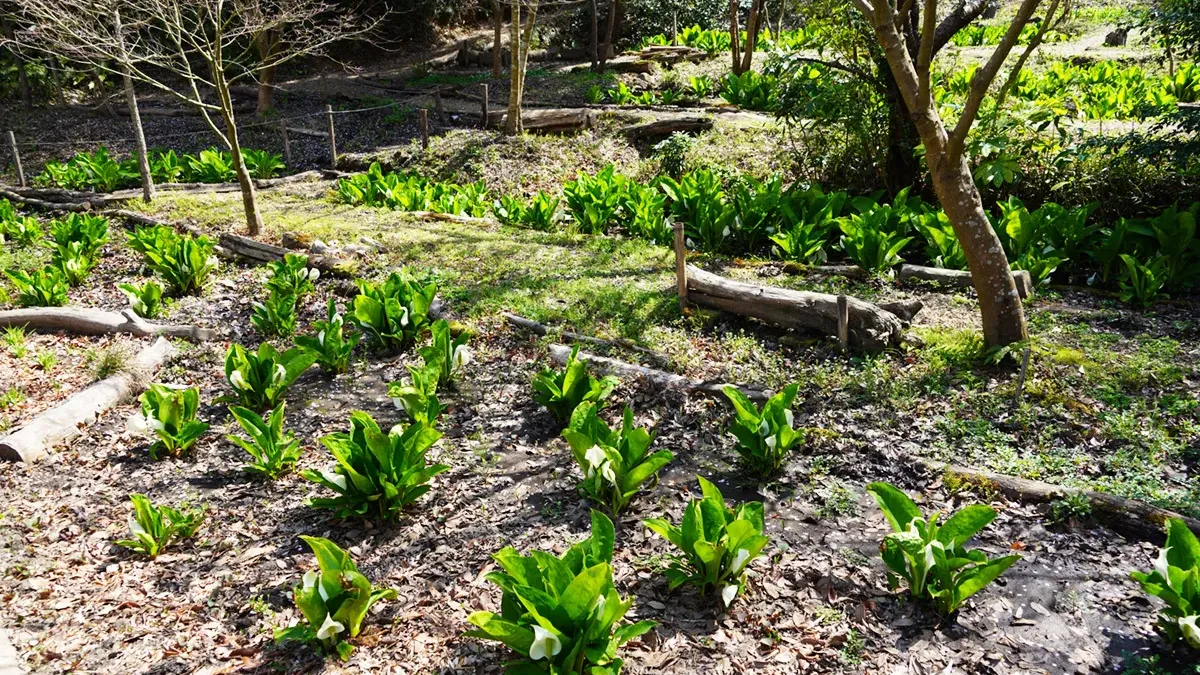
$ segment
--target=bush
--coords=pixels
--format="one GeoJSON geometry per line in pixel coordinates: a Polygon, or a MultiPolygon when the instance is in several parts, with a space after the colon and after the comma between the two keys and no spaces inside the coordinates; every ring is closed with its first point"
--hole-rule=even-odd
{"type": "Polygon", "coordinates": [[[610,375],[600,379],[595,378],[588,372],[586,363],[578,357],[579,347],[574,347],[563,370],[557,371],[551,368],[544,369],[535,376],[533,382],[534,400],[551,411],[560,423],[568,423],[579,405],[585,403],[599,403],[608,398],[620,381],[610,375]]]}
{"type": "Polygon", "coordinates": [[[721,389],[733,406],[735,413],[735,423],[730,431],[738,441],[737,450],[747,468],[757,476],[766,478],[779,470],[791,449],[805,441],[805,432],[793,428],[793,415],[790,408],[797,394],[798,384],[791,384],[770,398],[761,410],[738,389],[730,384],[721,389]]]}
{"type": "Polygon", "coordinates": [[[334,491],[339,496],[332,498],[313,498],[308,502],[311,506],[333,510],[342,518],[357,516],[396,521],[407,506],[421,497],[430,489],[429,481],[435,476],[449,469],[447,465],[428,465],[426,458],[427,450],[443,435],[430,426],[415,423],[399,433],[396,428],[386,435],[369,414],[360,411],[350,414],[350,433],[335,433],[320,439],[338,462],[332,471],[302,471],[302,477],[334,491]]]}
{"type": "Polygon", "coordinates": [[[155,506],[142,494],[131,494],[130,499],[134,507],[135,513],[128,522],[132,538],[114,542],[119,546],[141,553],[151,558],[155,558],[174,541],[193,537],[203,522],[205,513],[202,509],[173,508],[165,505],[155,506]]]}
{"type": "Polygon", "coordinates": [[[407,272],[393,272],[381,285],[362,280],[355,281],[360,291],[353,302],[353,312],[348,319],[381,348],[388,351],[394,351],[406,348],[412,344],[420,333],[429,323],[429,312],[437,293],[437,285],[433,283],[422,286],[407,272]]]}
{"type": "Polygon", "coordinates": [[[619,429],[610,429],[596,414],[596,403],[583,403],[575,409],[568,428],[562,432],[585,476],[579,487],[590,499],[606,507],[615,518],[647,481],[657,482],[657,472],[673,459],[673,454],[664,449],[648,455],[654,437],[644,429],[633,427],[633,412],[626,406],[619,429]]]}
{"type": "Polygon", "coordinates": [[[262,411],[275,407],[283,398],[291,384],[316,361],[316,355],[297,346],[281,353],[271,344],[263,342],[254,353],[235,343],[230,346],[225,361],[225,375],[236,396],[222,397],[217,402],[238,402],[244,407],[257,411],[262,411]]]}
{"type": "Polygon", "coordinates": [[[165,225],[146,228],[137,228],[128,240],[129,246],[142,254],[148,267],[165,280],[172,294],[199,294],[208,283],[210,273],[218,264],[213,254],[214,242],[205,236],[179,235],[165,225]]]}
{"type": "Polygon", "coordinates": [[[67,294],[69,289],[68,282],[62,270],[56,267],[46,266],[41,270],[30,274],[20,270],[5,270],[5,274],[17,289],[18,293],[17,303],[22,307],[54,307],[65,306],[68,302],[67,294]]]}
{"type": "Polygon", "coordinates": [[[208,430],[209,424],[198,421],[199,391],[196,387],[179,389],[160,384],[152,384],[141,396],[141,414],[133,414],[127,420],[127,430],[134,435],[158,437],[149,450],[152,458],[157,459],[162,452],[178,457],[188,450],[208,430]]]}
{"type": "Polygon", "coordinates": [[[1200,650],[1200,594],[1200,542],[1183,521],[1178,519],[1169,519],[1167,525],[1167,539],[1150,573],[1135,571],[1131,575],[1147,594],[1159,597],[1167,604],[1159,613],[1158,626],[1169,641],[1186,643],[1193,649],[1200,650]]]}
{"type": "Polygon", "coordinates": [[[273,410],[264,417],[246,408],[235,406],[229,407],[230,411],[248,438],[231,435],[226,436],[227,440],[245,449],[255,461],[243,467],[245,471],[263,476],[269,479],[274,479],[291,471],[301,454],[299,442],[290,431],[285,435],[283,430],[285,403],[281,401],[273,410]]]}

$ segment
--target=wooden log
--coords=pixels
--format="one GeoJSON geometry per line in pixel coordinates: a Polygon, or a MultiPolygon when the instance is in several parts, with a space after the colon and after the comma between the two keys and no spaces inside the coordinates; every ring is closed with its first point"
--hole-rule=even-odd
{"type": "Polygon", "coordinates": [[[91,308],[69,307],[44,307],[6,310],[0,311],[0,327],[19,326],[45,331],[59,331],[90,335],[124,333],[140,337],[157,336],[162,335],[200,341],[214,340],[217,334],[213,330],[190,325],[167,325],[148,322],[129,310],[117,312],[91,308]]]}
{"type": "MultiPolygon", "coordinates": [[[[722,390],[729,383],[719,382],[697,381],[675,374],[592,354],[580,352],[578,358],[592,365],[597,371],[625,378],[645,381],[661,388],[700,393],[716,396],[723,396],[722,390]]],[[[555,343],[548,346],[552,360],[561,365],[568,361],[572,349],[565,345],[555,343]]],[[[771,397],[772,391],[740,385],[734,385],[752,400],[763,401],[771,397]]]]}
{"type": "MultiPolygon", "coordinates": [[[[911,279],[916,279],[950,287],[963,288],[974,287],[970,271],[938,268],[915,265],[904,264],[898,267],[897,279],[903,281],[911,279]]],[[[1014,270],[1012,274],[1021,298],[1027,298],[1033,296],[1033,287],[1032,278],[1028,271],[1022,270],[1014,270]]]]}
{"type": "Polygon", "coordinates": [[[422,150],[427,152],[429,145],[429,134],[428,111],[423,108],[418,111],[418,123],[420,134],[422,150]]]}
{"type": "Polygon", "coordinates": [[[924,464],[933,471],[946,473],[965,480],[992,486],[1010,499],[1038,503],[1048,503],[1072,494],[1081,494],[1091,502],[1092,514],[1097,520],[1114,529],[1130,536],[1161,542],[1165,537],[1163,527],[1167,519],[1180,519],[1194,532],[1200,536],[1200,520],[1182,515],[1138,500],[1125,498],[1107,493],[1061,486],[1045,482],[1016,477],[985,470],[970,468],[923,459],[924,464]]]}
{"type": "MultiPolygon", "coordinates": [[[[690,265],[687,268],[689,302],[791,328],[816,331],[829,336],[837,337],[838,323],[837,296],[833,295],[758,285],[727,279],[690,265]]],[[[847,298],[849,314],[849,344],[863,349],[878,350],[899,345],[901,341],[902,323],[899,317],[872,304],[855,298],[847,298]]]]}
{"type": "MultiPolygon", "coordinates": [[[[605,69],[618,73],[633,73],[652,74],[658,70],[658,64],[653,61],[644,59],[637,55],[623,55],[607,60],[605,64],[605,69]]],[[[570,69],[570,72],[581,72],[590,70],[590,64],[583,64],[570,69]]]]}
{"type": "Polygon", "coordinates": [[[519,315],[509,312],[502,313],[507,323],[529,331],[540,336],[554,334],[572,342],[579,342],[611,348],[621,348],[636,352],[662,365],[666,364],[669,360],[664,356],[654,351],[635,344],[628,340],[620,339],[610,340],[558,329],[554,329],[543,324],[519,315]]]}
{"type": "Polygon", "coordinates": [[[704,115],[683,115],[685,116],[666,117],[624,127],[621,132],[633,141],[662,138],[677,132],[685,132],[689,133],[710,130],[713,126],[713,117],[704,115]]]}
{"type": "Polygon", "coordinates": [[[881,303],[876,303],[879,308],[894,314],[904,322],[911,322],[915,316],[923,307],[923,302],[919,299],[907,299],[897,301],[881,303]]]}
{"type": "Polygon", "coordinates": [[[33,462],[44,457],[51,448],[81,435],[80,425],[94,424],[105,412],[127,400],[142,390],[155,372],[177,351],[166,338],[161,337],[151,345],[142,350],[132,361],[128,370],[113,375],[91,385],[52,409],[41,414],[12,434],[0,439],[0,459],[11,461],[33,462]]]}
{"type": "MultiPolygon", "coordinates": [[[[526,130],[545,133],[575,131],[590,128],[595,124],[595,116],[592,110],[584,108],[547,108],[539,109],[523,110],[522,122],[526,130]]],[[[494,128],[503,128],[507,117],[507,111],[489,111],[488,126],[494,128]]]]}
{"type": "Polygon", "coordinates": [[[4,198],[14,203],[29,207],[52,211],[64,211],[79,212],[91,210],[93,204],[89,201],[79,202],[60,202],[43,200],[32,197],[26,197],[10,190],[0,189],[0,198],[4,198]]]}
{"type": "Polygon", "coordinates": [[[304,128],[302,127],[285,127],[285,129],[288,133],[296,135],[323,139],[328,138],[328,131],[322,131],[304,128]]]}
{"type": "Polygon", "coordinates": [[[467,216],[431,211],[401,211],[400,213],[413,218],[424,220],[432,220],[464,224],[490,226],[500,226],[500,222],[492,218],[467,216]]]}
{"type": "Polygon", "coordinates": [[[673,225],[673,239],[675,259],[677,293],[681,314],[687,310],[688,298],[688,288],[686,254],[686,241],[684,224],[677,220],[673,225]]]}
{"type": "MultiPolygon", "coordinates": [[[[219,243],[224,249],[237,256],[256,264],[263,264],[281,259],[290,251],[282,247],[258,241],[251,238],[229,233],[220,233],[219,243]]],[[[355,278],[359,266],[356,261],[320,254],[308,254],[308,263],[325,274],[338,278],[355,278]]]]}

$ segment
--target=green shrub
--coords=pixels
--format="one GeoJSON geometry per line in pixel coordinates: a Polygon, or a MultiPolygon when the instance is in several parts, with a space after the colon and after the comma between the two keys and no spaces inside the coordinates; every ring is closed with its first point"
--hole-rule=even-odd
{"type": "Polygon", "coordinates": [[[258,332],[266,337],[289,337],[295,334],[297,322],[296,308],[298,299],[295,295],[272,288],[263,302],[254,302],[252,306],[251,323],[258,332]]]}
{"type": "Polygon", "coordinates": [[[1167,539],[1150,573],[1136,571],[1130,574],[1147,594],[1158,597],[1166,603],[1166,607],[1159,611],[1158,626],[1169,641],[1185,643],[1195,650],[1200,650],[1200,546],[1200,542],[1183,521],[1178,519],[1169,519],[1167,523],[1167,539]]]}
{"type": "Polygon", "coordinates": [[[213,254],[214,242],[206,236],[179,235],[169,228],[161,225],[148,228],[137,228],[128,240],[129,246],[143,255],[147,266],[166,281],[169,289],[176,294],[197,294],[203,291],[217,262],[213,254]]]}
{"type": "Polygon", "coordinates": [[[185,177],[190,182],[213,183],[226,183],[236,181],[236,173],[233,162],[232,155],[226,151],[210,148],[200,152],[198,156],[184,155],[185,177]]]}
{"type": "Polygon", "coordinates": [[[162,452],[178,457],[188,450],[209,429],[209,424],[201,422],[197,419],[199,407],[199,388],[175,388],[160,384],[152,384],[140,397],[141,413],[132,414],[127,420],[127,429],[132,435],[158,437],[149,450],[152,458],[157,459],[162,452]]]}
{"type": "Polygon", "coordinates": [[[276,630],[274,638],[278,644],[289,640],[318,645],[325,654],[336,654],[344,661],[348,659],[354,648],[342,637],[357,637],[361,631],[362,623],[375,602],[398,597],[394,589],[375,589],[366,577],[360,573],[348,553],[326,539],[301,535],[315,555],[319,570],[304,573],[301,585],[293,589],[293,600],[307,623],[276,630]]]}
{"type": "Polygon", "coordinates": [[[443,435],[435,429],[423,424],[414,424],[400,432],[395,428],[386,435],[369,414],[357,410],[350,417],[350,433],[335,433],[320,439],[338,462],[332,471],[302,471],[302,477],[334,491],[339,496],[332,498],[313,498],[308,502],[311,506],[333,510],[342,518],[357,516],[394,521],[398,519],[404,508],[424,495],[430,489],[429,480],[451,467],[442,464],[428,465],[426,453],[443,435]]]}
{"type": "Polygon", "coordinates": [[[238,402],[244,407],[257,411],[262,411],[275,407],[283,398],[291,384],[316,361],[316,355],[297,346],[281,353],[269,343],[263,342],[254,353],[235,343],[231,345],[225,358],[225,375],[236,396],[217,399],[221,403],[238,402]]]}
{"type": "Polygon", "coordinates": [[[389,351],[404,349],[412,344],[429,323],[429,312],[437,293],[437,285],[433,283],[422,286],[406,272],[402,273],[393,272],[381,285],[362,280],[356,280],[359,292],[354,301],[350,321],[382,349],[389,351]]]}
{"type": "MultiPolygon", "coordinates": [[[[43,229],[34,216],[21,216],[13,215],[5,219],[0,219],[0,239],[7,238],[19,246],[25,247],[31,246],[41,240],[44,235],[43,229]]],[[[8,204],[5,200],[0,203],[8,204]]]]}
{"type": "Polygon", "coordinates": [[[242,467],[246,472],[258,474],[272,480],[291,471],[301,454],[301,447],[291,431],[284,434],[283,429],[285,410],[285,403],[281,401],[275,408],[264,417],[246,408],[235,406],[229,407],[230,411],[248,438],[231,435],[226,436],[227,440],[245,449],[255,461],[242,467]]]}
{"type": "Polygon", "coordinates": [[[265,151],[260,150],[242,149],[242,155],[247,169],[254,179],[270,179],[286,166],[283,161],[282,156],[265,151]]]}
{"type": "Polygon", "coordinates": [[[457,376],[463,367],[470,363],[473,355],[471,349],[467,346],[470,336],[466,330],[460,331],[457,336],[452,335],[450,324],[442,318],[430,325],[432,340],[430,345],[419,350],[426,366],[436,371],[438,376],[437,386],[451,383],[457,376]]]}
{"type": "Polygon", "coordinates": [[[1169,277],[1169,264],[1165,257],[1158,256],[1144,264],[1127,254],[1120,254],[1120,258],[1125,267],[1125,273],[1119,281],[1120,297],[1123,302],[1140,305],[1144,308],[1148,308],[1158,301],[1170,297],[1163,291],[1169,277]]]}
{"type": "Polygon", "coordinates": [[[729,103],[743,109],[759,111],[772,111],[778,108],[779,104],[778,88],[779,84],[775,76],[759,73],[755,71],[748,71],[740,75],[728,74],[722,82],[720,96],[729,103]]]}
{"type": "Polygon", "coordinates": [[[745,586],[746,572],[750,563],[760,556],[769,539],[762,533],[766,530],[762,502],[748,502],[731,509],[727,507],[723,496],[717,487],[701,477],[697,477],[703,494],[702,499],[690,501],[685,510],[681,525],[677,527],[662,519],[643,520],[645,526],[674,545],[680,552],[669,557],[669,565],[665,571],[671,590],[685,583],[698,587],[702,593],[719,591],[724,605],[728,607],[745,586]]]}
{"type": "Polygon", "coordinates": [[[735,420],[731,432],[738,441],[737,450],[747,468],[757,476],[765,478],[779,470],[787,456],[794,447],[805,442],[805,431],[793,428],[793,415],[790,409],[798,391],[798,384],[791,384],[770,398],[761,410],[736,387],[727,384],[722,390],[734,408],[735,420]]]}
{"type": "Polygon", "coordinates": [[[436,395],[438,386],[440,372],[437,364],[427,364],[423,367],[407,366],[410,373],[410,383],[406,385],[399,382],[393,382],[388,384],[388,394],[396,408],[405,412],[414,424],[434,426],[445,409],[440,403],[436,395]]]}
{"type": "Polygon", "coordinates": [[[297,336],[296,345],[315,355],[316,362],[324,372],[335,375],[348,371],[351,354],[361,339],[361,333],[355,332],[346,333],[344,317],[337,311],[334,299],[330,298],[328,302],[326,321],[316,321],[312,328],[317,331],[315,336],[297,336]]]}
{"type": "Polygon", "coordinates": [[[967,506],[939,526],[937,513],[928,519],[923,517],[915,503],[902,491],[886,483],[877,482],[869,485],[867,490],[876,500],[893,530],[885,539],[881,548],[882,557],[888,569],[888,585],[895,590],[902,578],[914,598],[931,600],[938,611],[944,615],[949,615],[960,607],[965,600],[996,579],[1022,556],[1016,554],[990,560],[978,549],[965,549],[963,544],[994,519],[996,511],[983,503],[967,506]]]}
{"type": "Polygon", "coordinates": [[[134,507],[135,512],[128,522],[131,538],[114,542],[120,546],[138,552],[151,558],[155,558],[168,546],[175,541],[193,537],[203,522],[205,514],[204,509],[173,508],[165,505],[155,506],[142,494],[131,494],[130,499],[134,507]]]}
{"type": "Polygon", "coordinates": [[[622,204],[627,188],[628,179],[616,173],[611,163],[593,177],[581,173],[576,179],[564,184],[564,194],[567,210],[580,232],[591,234],[606,234],[611,226],[618,224],[622,204]]]}
{"type": "Polygon", "coordinates": [[[612,522],[598,512],[592,511],[592,536],[571,547],[561,557],[538,551],[524,557],[508,546],[492,556],[503,571],[492,571],[485,577],[502,589],[501,613],[475,612],[467,619],[478,628],[465,635],[501,642],[517,653],[522,659],[508,664],[508,672],[551,673],[561,675],[618,674],[624,663],[615,654],[622,645],[652,629],[656,622],[648,621],[616,626],[632,605],[632,600],[622,600],[613,586],[611,564],[614,535],[612,522]]]}
{"type": "Polygon", "coordinates": [[[659,184],[670,200],[669,210],[676,220],[684,223],[685,232],[689,245],[707,252],[721,251],[732,233],[731,226],[734,215],[734,209],[725,202],[725,193],[716,175],[711,170],[703,169],[687,174],[678,182],[666,176],[659,184]]]}
{"type": "Polygon", "coordinates": [[[899,254],[912,240],[912,236],[902,238],[899,234],[884,228],[888,215],[887,210],[877,209],[843,218],[838,222],[843,234],[839,244],[849,259],[869,272],[886,273],[904,261],[899,254]]]}
{"type": "Polygon", "coordinates": [[[290,253],[286,253],[282,259],[267,263],[267,278],[266,286],[268,290],[292,295],[299,299],[315,290],[314,282],[320,277],[320,271],[315,267],[308,267],[309,260],[307,256],[290,253]]]}
{"type": "Polygon", "coordinates": [[[620,381],[609,375],[598,380],[588,372],[586,362],[578,358],[579,347],[574,347],[562,372],[549,368],[543,369],[533,379],[534,400],[551,411],[559,422],[566,424],[570,421],[575,410],[582,403],[600,403],[609,397],[620,381]]]}
{"type": "Polygon", "coordinates": [[[150,319],[159,317],[163,310],[163,287],[154,280],[148,280],[141,285],[129,284],[119,284],[118,288],[126,295],[129,300],[131,308],[135,314],[141,317],[150,319]]]}
{"type": "Polygon", "coordinates": [[[615,518],[647,481],[657,482],[657,472],[673,459],[673,454],[664,449],[648,455],[654,437],[644,429],[633,427],[633,412],[626,406],[620,429],[610,429],[597,415],[596,403],[583,403],[575,409],[568,428],[562,432],[585,476],[579,489],[591,499],[607,508],[615,518]]]}
{"type": "Polygon", "coordinates": [[[18,292],[17,304],[23,307],[54,307],[65,306],[68,302],[67,294],[69,289],[68,283],[63,271],[56,267],[46,266],[41,271],[36,271],[31,274],[20,270],[5,270],[5,274],[13,284],[18,292]]]}

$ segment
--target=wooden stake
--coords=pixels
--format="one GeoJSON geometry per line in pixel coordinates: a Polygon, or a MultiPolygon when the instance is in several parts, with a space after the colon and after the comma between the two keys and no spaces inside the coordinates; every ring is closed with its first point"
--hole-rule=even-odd
{"type": "Polygon", "coordinates": [[[428,113],[428,109],[418,109],[418,118],[421,140],[422,150],[427,152],[429,144],[429,134],[428,113]]]}
{"type": "Polygon", "coordinates": [[[448,126],[447,119],[441,96],[440,87],[434,90],[435,107],[437,114],[439,127],[444,128],[448,126]]]}
{"type": "Polygon", "coordinates": [[[280,129],[282,140],[285,165],[289,168],[292,166],[292,162],[290,150],[290,145],[288,133],[285,121],[281,120],[280,123],[280,129]]]}
{"type": "Polygon", "coordinates": [[[481,84],[481,99],[482,103],[481,110],[481,128],[486,129],[488,125],[489,103],[489,93],[488,84],[481,84]]]}
{"type": "Polygon", "coordinates": [[[1016,398],[1018,403],[1022,400],[1024,384],[1026,379],[1028,366],[1030,355],[1030,347],[1026,346],[1023,354],[1016,391],[1016,398]]]}
{"type": "Polygon", "coordinates": [[[14,132],[9,129],[8,136],[19,184],[22,188],[26,187],[26,183],[21,162],[18,148],[14,132]]]}
{"type": "Polygon", "coordinates": [[[847,296],[838,294],[837,299],[838,323],[838,339],[840,347],[844,351],[848,350],[849,344],[849,305],[847,296]]]}
{"type": "Polygon", "coordinates": [[[328,122],[328,135],[330,150],[331,164],[331,168],[336,169],[337,161],[337,153],[334,118],[332,106],[327,103],[326,111],[328,122]]]}
{"type": "Polygon", "coordinates": [[[686,267],[686,246],[683,222],[677,222],[673,223],[674,231],[674,242],[677,282],[677,291],[681,312],[686,311],[688,304],[687,272],[686,267]]]}

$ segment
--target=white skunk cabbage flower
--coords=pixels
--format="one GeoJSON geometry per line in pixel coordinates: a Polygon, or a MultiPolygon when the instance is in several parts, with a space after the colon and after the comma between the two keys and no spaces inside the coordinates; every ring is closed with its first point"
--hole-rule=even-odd
{"type": "Polygon", "coordinates": [[[453,369],[456,370],[468,364],[472,361],[473,355],[472,351],[465,345],[459,345],[454,350],[451,361],[453,369]]]}
{"type": "Polygon", "coordinates": [[[245,390],[251,388],[240,370],[234,370],[231,374],[229,379],[232,386],[237,389],[241,389],[245,390]]]}
{"type": "Polygon", "coordinates": [[[344,490],[347,488],[347,481],[345,476],[328,470],[322,470],[321,475],[325,480],[336,485],[340,488],[344,490]]]}
{"type": "Polygon", "coordinates": [[[129,531],[135,537],[141,534],[145,534],[146,530],[138,523],[135,517],[131,515],[127,520],[129,531]]]}
{"type": "Polygon", "coordinates": [[[212,268],[216,268],[219,264],[219,259],[215,256],[210,256],[206,261],[206,266],[212,268]]]}
{"type": "Polygon", "coordinates": [[[1160,575],[1165,580],[1169,583],[1170,579],[1169,574],[1169,564],[1167,558],[1168,552],[1172,547],[1166,547],[1160,550],[1160,553],[1154,564],[1154,571],[1160,575]]]}
{"type": "Polygon", "coordinates": [[[311,591],[316,585],[320,575],[314,570],[310,570],[303,575],[302,580],[302,588],[306,591],[311,591]]]}
{"type": "Polygon", "coordinates": [[[736,584],[731,584],[724,587],[721,592],[721,598],[727,608],[730,605],[737,595],[739,586],[736,584]]]}
{"type": "Polygon", "coordinates": [[[773,451],[776,449],[778,442],[777,436],[770,436],[765,439],[765,443],[768,448],[773,451]]]}
{"type": "Polygon", "coordinates": [[[345,630],[345,625],[333,620],[331,615],[327,615],[323,624],[317,632],[318,639],[324,640],[338,637],[336,636],[345,630]]]}
{"type": "Polygon", "coordinates": [[[741,572],[741,571],[749,559],[749,550],[743,548],[738,549],[732,564],[730,572],[735,575],[741,572]]]}
{"type": "Polygon", "coordinates": [[[1196,622],[1200,619],[1200,615],[1192,615],[1178,619],[1178,624],[1185,640],[1194,648],[1200,649],[1200,628],[1196,622]]]}
{"type": "Polygon", "coordinates": [[[150,428],[146,417],[140,413],[130,414],[126,421],[126,428],[128,433],[135,436],[144,436],[149,434],[150,428]]]}
{"type": "Polygon", "coordinates": [[[320,271],[316,268],[308,268],[307,273],[308,280],[315,281],[320,277],[320,271]]]}
{"type": "Polygon", "coordinates": [[[600,469],[602,477],[613,485],[617,485],[617,481],[614,470],[613,470],[611,461],[603,463],[600,469]]]}
{"type": "Polygon", "coordinates": [[[317,338],[318,343],[325,345],[325,336],[326,334],[324,330],[323,330],[318,333],[317,338]]]}
{"type": "Polygon", "coordinates": [[[758,430],[760,437],[767,437],[770,433],[770,426],[768,420],[764,417],[761,422],[758,430]]]}
{"type": "Polygon", "coordinates": [[[730,236],[731,232],[730,228],[727,226],[725,226],[722,232],[722,237],[726,237],[730,236]]]}
{"type": "Polygon", "coordinates": [[[585,452],[585,459],[589,465],[589,476],[607,460],[607,456],[604,452],[597,444],[585,452]]]}
{"type": "Polygon", "coordinates": [[[156,418],[147,416],[145,419],[147,424],[150,429],[156,432],[161,431],[165,431],[165,424],[156,418]]]}
{"type": "Polygon", "coordinates": [[[402,315],[400,321],[400,325],[403,327],[407,327],[409,324],[409,311],[407,307],[402,307],[402,315]]]}
{"type": "Polygon", "coordinates": [[[287,369],[281,364],[276,364],[273,373],[272,380],[272,384],[277,385],[281,383],[287,376],[287,369]]]}
{"type": "Polygon", "coordinates": [[[538,625],[533,625],[534,639],[529,650],[529,656],[531,660],[537,660],[548,659],[560,653],[562,646],[560,639],[553,633],[538,625]]]}
{"type": "Polygon", "coordinates": [[[791,410],[785,410],[784,413],[786,422],[788,427],[792,427],[794,423],[794,418],[793,414],[791,410]]]}

